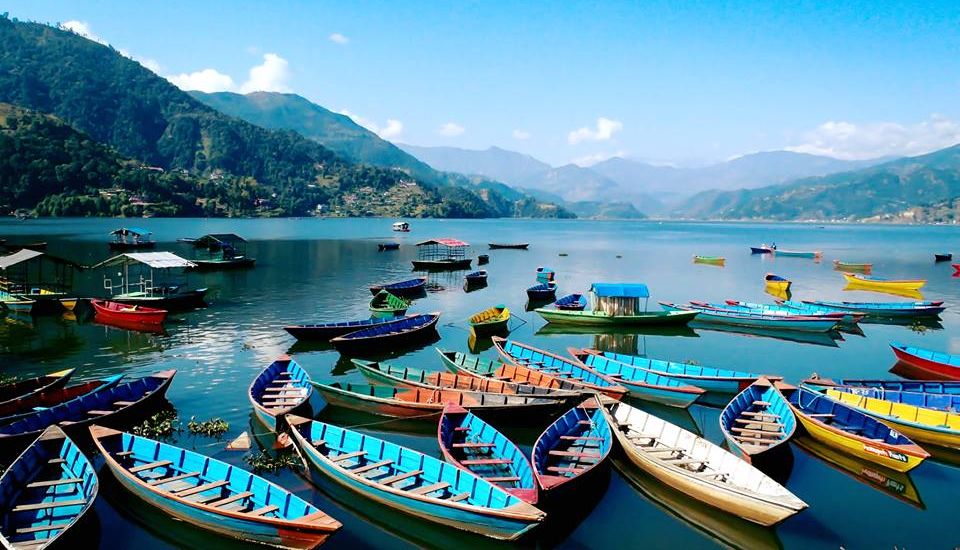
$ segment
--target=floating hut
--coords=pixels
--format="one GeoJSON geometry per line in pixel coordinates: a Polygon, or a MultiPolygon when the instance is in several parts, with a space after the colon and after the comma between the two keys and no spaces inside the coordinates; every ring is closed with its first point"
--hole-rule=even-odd
{"type": "Polygon", "coordinates": [[[603,313],[609,316],[631,316],[646,312],[649,298],[649,290],[645,284],[633,283],[592,283],[590,290],[590,298],[592,310],[603,313]],[[641,299],[644,303],[641,310],[641,299]]]}
{"type": "Polygon", "coordinates": [[[419,259],[412,261],[414,269],[423,270],[443,270],[470,269],[472,259],[466,257],[469,246],[466,242],[455,239],[445,238],[424,241],[416,244],[419,259]]]}
{"type": "Polygon", "coordinates": [[[132,305],[143,305],[170,310],[182,310],[205,306],[204,299],[207,288],[189,289],[186,270],[197,266],[197,264],[169,252],[138,252],[118,255],[97,264],[93,268],[105,268],[103,287],[111,300],[132,305]]]}
{"type": "Polygon", "coordinates": [[[32,307],[33,313],[60,313],[65,309],[72,310],[76,302],[76,298],[71,296],[74,274],[83,267],[74,262],[42,252],[25,248],[11,254],[0,257],[0,300],[7,302],[26,301],[31,300],[35,302],[32,307]]]}

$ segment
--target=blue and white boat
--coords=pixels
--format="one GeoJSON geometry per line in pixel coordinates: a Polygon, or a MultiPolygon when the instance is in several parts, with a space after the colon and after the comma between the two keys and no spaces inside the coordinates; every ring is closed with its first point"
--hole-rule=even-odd
{"type": "MultiPolygon", "coordinates": [[[[734,394],[743,390],[764,375],[751,372],[725,369],[686,363],[673,362],[631,355],[608,352],[597,352],[593,350],[584,350],[591,352],[601,353],[606,358],[638,368],[654,371],[674,379],[682,381],[710,392],[734,394]]],[[[767,377],[773,381],[779,377],[767,377]]]]}
{"type": "Polygon", "coordinates": [[[583,487],[591,475],[595,475],[608,457],[613,445],[613,435],[609,424],[596,397],[590,397],[577,406],[568,411],[544,430],[535,443],[532,452],[532,463],[539,487],[545,492],[556,492],[560,490],[572,495],[575,487],[583,487]]]}
{"type": "Polygon", "coordinates": [[[827,332],[837,329],[838,320],[799,315],[793,316],[746,312],[693,305],[681,306],[666,302],[659,302],[665,311],[696,311],[700,312],[695,322],[722,324],[754,328],[758,328],[804,332],[827,332]]]}
{"type": "MultiPolygon", "coordinates": [[[[326,342],[336,337],[367,328],[371,328],[378,325],[399,320],[397,317],[377,317],[368,319],[317,324],[306,324],[286,326],[284,330],[299,340],[319,341],[326,342]]],[[[416,315],[409,315],[401,318],[413,317],[416,315]]]]}
{"type": "Polygon", "coordinates": [[[813,306],[808,306],[802,310],[788,306],[783,303],[765,304],[746,302],[735,300],[727,300],[722,304],[709,304],[719,309],[728,309],[738,311],[775,315],[801,316],[835,318],[842,324],[850,326],[857,324],[865,316],[861,313],[847,312],[841,312],[813,306]]]}
{"type": "Polygon", "coordinates": [[[765,378],[761,378],[736,396],[720,413],[720,427],[731,448],[741,454],[749,463],[762,456],[769,457],[774,449],[780,448],[795,433],[797,420],[787,401],[774,383],[765,378]]]}
{"type": "Polygon", "coordinates": [[[310,414],[310,405],[309,400],[313,390],[309,375],[299,364],[284,354],[263,370],[251,384],[248,394],[257,418],[263,425],[280,434],[286,427],[281,423],[285,414],[310,414]]]}
{"type": "Polygon", "coordinates": [[[439,312],[426,314],[414,315],[375,325],[331,339],[330,343],[341,353],[367,352],[386,349],[395,350],[401,347],[420,343],[437,336],[436,325],[440,316],[439,312]]]}
{"type": "Polygon", "coordinates": [[[428,277],[419,277],[417,278],[402,281],[371,286],[369,289],[374,296],[382,290],[386,290],[395,296],[408,297],[423,294],[428,277]]]}
{"type": "MultiPolygon", "coordinates": [[[[838,301],[804,301],[799,303],[831,310],[860,312],[869,316],[880,317],[928,317],[937,316],[946,309],[942,301],[894,302],[860,302],[838,301]]],[[[786,301],[784,305],[795,307],[796,302],[786,301]]]]}
{"type": "Polygon", "coordinates": [[[601,374],[572,359],[563,357],[522,343],[495,336],[491,340],[504,361],[510,364],[526,367],[570,382],[588,390],[599,392],[619,400],[628,390],[616,381],[601,374]]]}
{"type": "Polygon", "coordinates": [[[633,397],[666,405],[685,408],[696,402],[705,390],[657,372],[613,360],[593,350],[586,349],[568,348],[568,352],[577,360],[586,366],[621,384],[629,390],[629,394],[633,397]]]}

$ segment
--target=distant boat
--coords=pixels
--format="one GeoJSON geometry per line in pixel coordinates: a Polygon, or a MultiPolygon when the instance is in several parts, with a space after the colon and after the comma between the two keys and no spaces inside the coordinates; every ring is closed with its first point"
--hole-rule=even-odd
{"type": "Polygon", "coordinates": [[[909,280],[905,279],[888,279],[850,273],[842,273],[848,283],[866,287],[871,287],[879,289],[885,289],[905,291],[917,291],[926,284],[926,280],[922,279],[909,280]]]}
{"type": "Polygon", "coordinates": [[[942,254],[935,254],[935,262],[941,262],[948,261],[952,260],[952,253],[944,253],[942,254]]]}
{"type": "Polygon", "coordinates": [[[764,278],[765,283],[768,288],[781,292],[789,292],[792,282],[783,277],[771,273],[767,273],[764,278]]]}
{"type": "Polygon", "coordinates": [[[834,260],[833,263],[835,269],[842,271],[855,271],[869,274],[872,270],[872,263],[855,263],[845,262],[838,260],[834,260]]]}
{"type": "Polygon", "coordinates": [[[725,258],[717,256],[708,256],[697,255],[693,256],[695,264],[696,263],[715,265],[723,266],[725,263],[725,258]]]}
{"type": "Polygon", "coordinates": [[[800,251],[790,250],[774,249],[772,253],[776,256],[818,259],[822,257],[822,252],[818,251],[800,251]]]}
{"type": "Polygon", "coordinates": [[[374,296],[382,290],[386,290],[395,296],[404,297],[416,296],[423,293],[427,281],[427,277],[420,277],[402,281],[377,285],[368,288],[374,296]]]}
{"type": "Polygon", "coordinates": [[[758,328],[796,331],[827,332],[834,330],[840,319],[812,317],[802,315],[792,316],[739,311],[731,309],[717,309],[707,306],[681,306],[666,302],[659,303],[667,311],[698,311],[697,321],[701,322],[758,328]]]}
{"type": "Polygon", "coordinates": [[[469,273],[464,276],[465,282],[470,285],[481,285],[487,282],[487,270],[480,270],[469,273]]]}
{"type": "Polygon", "coordinates": [[[489,263],[489,256],[485,254],[482,254],[478,255],[477,260],[478,265],[485,265],[489,263]]]}
{"type": "Polygon", "coordinates": [[[764,244],[758,247],[751,247],[751,254],[772,254],[776,248],[764,244]]]}
{"type": "Polygon", "coordinates": [[[386,243],[378,243],[378,251],[384,251],[397,250],[401,247],[399,243],[391,242],[386,243]]]}
{"type": "Polygon", "coordinates": [[[109,234],[115,238],[109,242],[110,248],[116,250],[131,250],[150,249],[155,248],[157,243],[152,237],[152,233],[147,230],[140,228],[130,227],[132,228],[120,228],[113,231],[109,234]]]}
{"type": "Polygon", "coordinates": [[[525,250],[529,248],[529,243],[488,243],[489,249],[520,249],[525,250]]]}
{"type": "Polygon", "coordinates": [[[534,301],[541,301],[548,300],[555,297],[557,287],[556,283],[551,282],[549,283],[539,283],[533,286],[529,287],[526,291],[529,300],[534,301]]]}
{"type": "Polygon", "coordinates": [[[410,224],[406,222],[396,222],[392,224],[392,230],[399,232],[410,232],[410,224]]]}

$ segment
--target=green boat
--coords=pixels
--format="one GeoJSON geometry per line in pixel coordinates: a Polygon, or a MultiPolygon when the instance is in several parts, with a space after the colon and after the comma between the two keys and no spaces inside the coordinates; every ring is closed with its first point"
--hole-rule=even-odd
{"type": "Polygon", "coordinates": [[[411,303],[411,301],[398,297],[385,290],[380,290],[372,299],[369,305],[369,309],[376,314],[381,315],[388,315],[399,316],[405,314],[411,303]]]}
{"type": "Polygon", "coordinates": [[[604,312],[591,310],[581,311],[576,311],[541,308],[534,310],[549,323],[588,326],[619,326],[642,325],[685,325],[696,317],[697,312],[659,311],[643,312],[627,315],[609,315],[604,312]]]}

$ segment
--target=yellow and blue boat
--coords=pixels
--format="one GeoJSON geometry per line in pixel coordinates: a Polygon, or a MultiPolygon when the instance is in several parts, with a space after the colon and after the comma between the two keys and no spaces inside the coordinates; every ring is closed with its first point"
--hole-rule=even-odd
{"type": "Polygon", "coordinates": [[[944,411],[939,411],[852,393],[835,388],[827,388],[826,395],[833,399],[858,409],[882,421],[908,437],[922,444],[927,443],[947,448],[960,449],[960,414],[944,411]]]}
{"type": "Polygon", "coordinates": [[[852,273],[844,273],[842,274],[849,284],[861,287],[866,287],[892,291],[906,292],[917,291],[926,284],[926,280],[922,279],[909,280],[905,279],[888,279],[852,273]]]}

